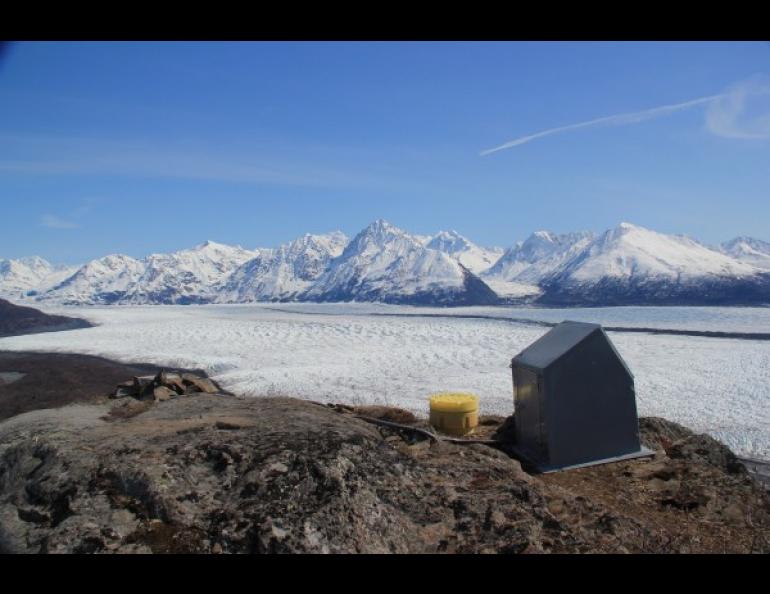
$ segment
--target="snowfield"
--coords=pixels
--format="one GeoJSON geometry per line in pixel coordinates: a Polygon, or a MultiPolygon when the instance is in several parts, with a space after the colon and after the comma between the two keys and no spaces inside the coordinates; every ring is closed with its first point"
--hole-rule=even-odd
{"type": "MultiPolygon", "coordinates": [[[[427,396],[434,392],[448,390],[472,391],[481,397],[482,414],[511,414],[513,405],[510,359],[549,329],[495,318],[523,318],[556,322],[568,319],[599,322],[607,325],[729,331],[770,332],[770,308],[613,308],[556,310],[529,308],[421,308],[367,304],[278,304],[272,305],[146,306],[76,308],[46,307],[44,311],[84,317],[100,326],[81,330],[0,339],[0,350],[64,351],[104,356],[118,360],[203,368],[228,389],[247,396],[288,395],[320,401],[400,406],[426,416],[427,396]],[[469,315],[490,316],[486,320],[457,317],[469,315]]],[[[635,375],[640,415],[662,416],[721,439],[740,455],[770,460],[770,342],[762,341],[612,332],[610,336],[635,375]]]]}

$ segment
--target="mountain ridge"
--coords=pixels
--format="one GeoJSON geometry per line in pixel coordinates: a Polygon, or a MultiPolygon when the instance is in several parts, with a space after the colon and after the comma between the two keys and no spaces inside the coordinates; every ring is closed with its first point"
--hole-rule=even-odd
{"type": "Polygon", "coordinates": [[[495,293],[458,261],[443,252],[429,248],[418,237],[411,235],[379,218],[365,228],[350,241],[340,256],[331,261],[329,268],[303,296],[306,300],[329,301],[379,301],[388,303],[448,305],[487,304],[496,301],[495,293]]]}
{"type": "Polygon", "coordinates": [[[70,305],[240,303],[267,301],[372,301],[421,305],[476,305],[531,303],[548,305],[729,304],[770,304],[770,243],[742,235],[714,249],[684,235],[667,235],[625,222],[596,236],[589,231],[558,234],[540,229],[507,250],[484,248],[452,229],[427,236],[413,235],[379,218],[350,239],[340,231],[314,235],[309,233],[275,248],[246,248],[209,241],[168,254],[152,254],[140,260],[117,253],[93,260],[78,268],[57,267],[39,257],[0,261],[0,296],[16,300],[70,305]]]}

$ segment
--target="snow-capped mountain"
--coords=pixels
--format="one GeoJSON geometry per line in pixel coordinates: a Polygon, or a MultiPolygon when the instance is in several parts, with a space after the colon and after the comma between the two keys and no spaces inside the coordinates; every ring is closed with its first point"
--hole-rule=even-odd
{"type": "Polygon", "coordinates": [[[490,266],[496,252],[482,248],[456,232],[442,232],[430,238],[412,235],[380,219],[359,233],[351,242],[340,232],[323,235],[306,235],[275,249],[249,249],[210,242],[170,254],[155,254],[139,260],[121,254],[97,259],[77,269],[54,266],[40,258],[0,261],[0,295],[15,300],[31,300],[74,305],[101,304],[142,304],[237,303],[261,301],[369,301],[440,305],[467,305],[521,302],[570,305],[673,304],[770,304],[770,244],[743,236],[714,249],[686,237],[662,234],[625,222],[597,237],[587,232],[558,235],[540,230],[505,252],[490,266]]]}
{"type": "Polygon", "coordinates": [[[760,269],[770,271],[770,243],[753,238],[747,237],[738,237],[721,245],[722,252],[731,256],[734,258],[752,265],[760,269]]]}
{"type": "Polygon", "coordinates": [[[334,232],[329,234],[319,235],[308,234],[282,246],[275,250],[263,250],[255,257],[236,269],[223,286],[217,301],[239,303],[261,301],[284,301],[291,300],[308,290],[311,286],[327,269],[331,260],[341,254],[349,240],[342,232],[334,232]]]}
{"type": "Polygon", "coordinates": [[[33,296],[40,291],[44,291],[61,282],[76,271],[78,267],[66,266],[55,266],[40,257],[31,257],[14,260],[0,259],[0,295],[18,299],[22,299],[33,296]]]}
{"type": "Polygon", "coordinates": [[[331,261],[328,269],[302,297],[307,300],[320,301],[380,301],[392,303],[473,304],[485,304],[497,302],[497,298],[493,291],[465,267],[446,253],[426,247],[419,239],[381,220],[377,220],[359,233],[347,246],[341,256],[331,261]]]}
{"type": "Polygon", "coordinates": [[[539,283],[544,292],[540,300],[544,303],[603,304],[663,303],[718,303],[770,301],[770,279],[756,268],[686,237],[661,234],[629,223],[622,223],[595,239],[539,283]]]}
{"type": "Polygon", "coordinates": [[[491,267],[503,255],[503,250],[499,248],[484,248],[477,245],[457,232],[453,231],[441,231],[424,244],[428,248],[444,252],[456,259],[466,268],[475,274],[480,274],[491,267]]]}
{"type": "Polygon", "coordinates": [[[239,246],[230,246],[208,241],[193,248],[168,254],[153,254],[144,260],[144,271],[128,289],[122,301],[126,303],[144,304],[149,303],[180,304],[203,303],[215,300],[217,287],[234,271],[244,263],[258,256],[258,252],[245,249],[239,246]]]}
{"type": "Polygon", "coordinates": [[[154,254],[140,261],[125,255],[113,255],[90,262],[81,268],[73,275],[49,290],[41,293],[39,299],[70,304],[109,304],[117,302],[131,304],[183,304],[207,302],[213,300],[215,287],[241,264],[255,256],[257,252],[209,241],[190,249],[168,254],[154,254]]]}
{"type": "Polygon", "coordinates": [[[116,254],[92,261],[83,266],[72,275],[57,285],[46,291],[40,293],[37,299],[41,301],[50,301],[70,305],[113,304],[124,298],[127,292],[135,286],[137,281],[144,272],[145,266],[143,262],[125,255],[116,254]]]}
{"type": "Polygon", "coordinates": [[[482,274],[482,278],[503,297],[520,298],[539,294],[542,290],[538,287],[542,281],[551,275],[588,245],[593,240],[593,234],[589,232],[578,232],[559,235],[546,231],[537,231],[525,240],[506,251],[495,264],[482,274]]]}
{"type": "Polygon", "coordinates": [[[559,235],[544,231],[537,231],[523,242],[506,251],[489,270],[484,273],[485,277],[496,278],[509,281],[536,284],[551,274],[591,242],[593,238],[593,234],[589,232],[581,232],[559,235]]]}

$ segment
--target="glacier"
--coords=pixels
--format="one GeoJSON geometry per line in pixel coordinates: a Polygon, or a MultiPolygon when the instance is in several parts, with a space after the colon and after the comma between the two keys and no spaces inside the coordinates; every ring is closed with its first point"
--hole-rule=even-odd
{"type": "MultiPolygon", "coordinates": [[[[676,320],[682,328],[770,331],[770,308],[622,308],[553,310],[549,309],[470,307],[448,309],[378,304],[281,304],[267,305],[237,305],[44,307],[46,313],[85,317],[97,326],[80,330],[0,339],[0,349],[18,351],[72,352],[104,356],[126,362],[145,362],[174,367],[203,368],[231,391],[244,396],[287,395],[318,401],[399,406],[425,416],[429,394],[446,390],[469,391],[480,395],[482,414],[510,415],[513,408],[512,382],[508,365],[512,357],[546,332],[549,328],[488,317],[469,319],[464,315],[528,315],[534,320],[557,322],[566,318],[624,326],[667,327],[676,320]]],[[[640,414],[662,416],[722,440],[742,456],[770,459],[770,342],[760,341],[610,332],[612,340],[634,373],[640,414]]]]}

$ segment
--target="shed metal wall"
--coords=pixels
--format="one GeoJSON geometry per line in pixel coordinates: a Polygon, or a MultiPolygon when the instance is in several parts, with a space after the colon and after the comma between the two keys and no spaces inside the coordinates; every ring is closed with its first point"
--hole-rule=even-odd
{"type": "Polygon", "coordinates": [[[633,378],[602,331],[597,331],[544,371],[544,398],[543,409],[545,413],[550,466],[564,466],[636,452],[640,450],[639,430],[633,378]]]}
{"type": "Polygon", "coordinates": [[[641,449],[633,376],[605,333],[597,324],[592,330],[584,324],[575,324],[575,329],[565,328],[539,339],[535,352],[550,354],[540,368],[534,364],[538,359],[526,351],[515,358],[512,363],[515,391],[517,450],[541,468],[561,468],[640,453],[641,449]]]}

